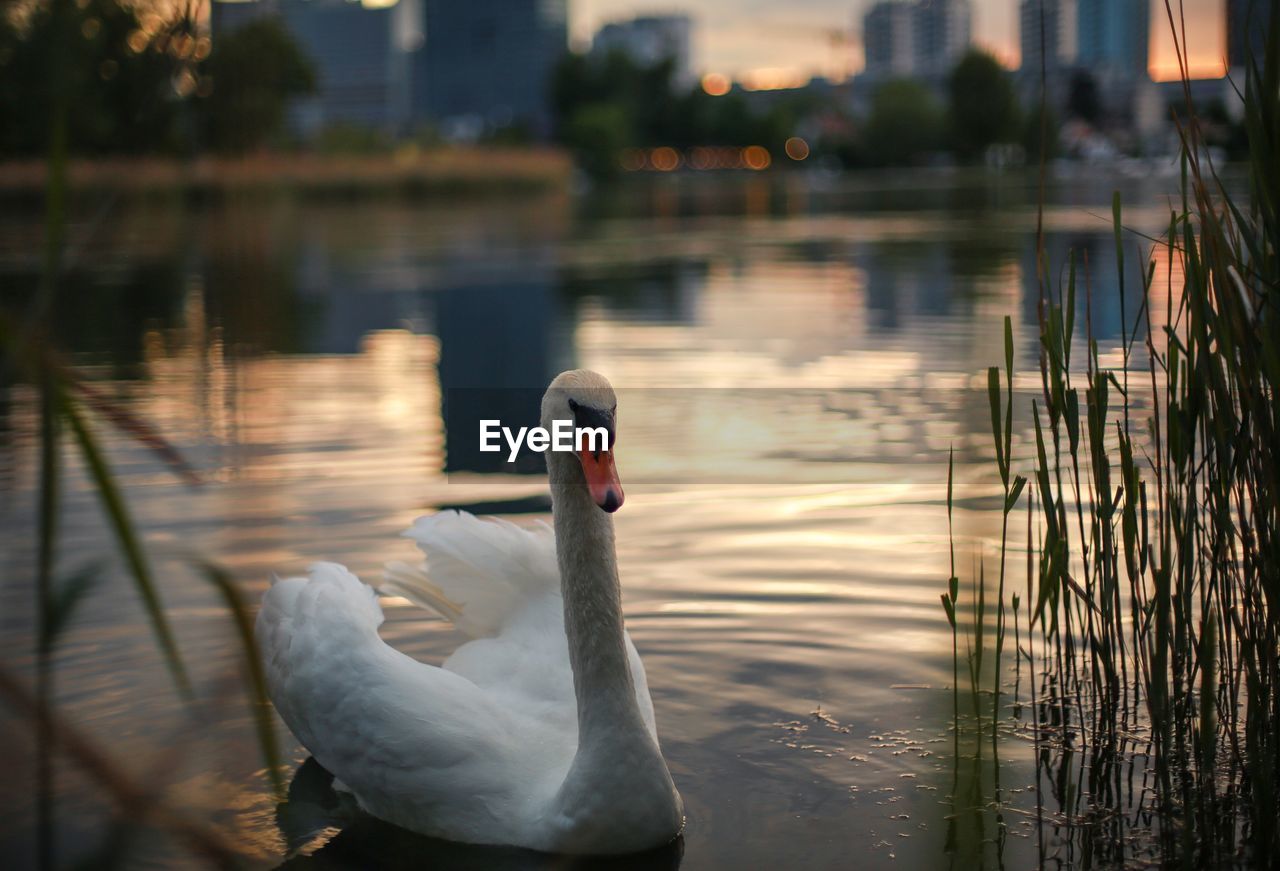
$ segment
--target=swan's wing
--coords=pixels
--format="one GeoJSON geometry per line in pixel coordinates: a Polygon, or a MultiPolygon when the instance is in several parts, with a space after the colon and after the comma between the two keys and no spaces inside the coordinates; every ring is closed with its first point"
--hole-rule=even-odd
{"type": "Polygon", "coordinates": [[[418,519],[404,535],[414,540],[427,556],[423,569],[400,563],[389,563],[381,590],[389,595],[399,595],[440,614],[472,638],[493,637],[532,608],[539,609],[549,597],[559,598],[559,573],[555,552],[554,532],[545,524],[527,528],[496,518],[481,519],[464,512],[448,511],[418,519]]]}
{"type": "Polygon", "coordinates": [[[640,656],[632,641],[628,631],[624,637],[629,663],[637,700],[642,718],[656,744],[658,737],[654,707],[647,683],[646,671],[640,656]]]}
{"type": "Polygon", "coordinates": [[[574,746],[498,694],[480,688],[464,676],[417,662],[387,646],[376,633],[383,616],[373,591],[340,565],[323,562],[312,567],[310,577],[279,581],[267,592],[255,626],[272,701],[300,741],[376,816],[421,830],[426,819],[457,835],[459,824],[500,832],[517,806],[536,790],[548,773],[567,769],[574,746]]]}
{"type": "MultiPolygon", "coordinates": [[[[404,534],[414,540],[427,556],[423,568],[390,562],[380,589],[386,594],[402,596],[444,617],[475,640],[462,645],[443,666],[487,689],[521,699],[521,703],[551,721],[568,720],[576,735],[576,702],[563,622],[563,606],[553,530],[544,523],[527,528],[496,518],[478,518],[468,513],[451,511],[421,518],[404,534]]],[[[625,640],[642,718],[655,738],[654,712],[641,660],[628,634],[625,640]]]]}

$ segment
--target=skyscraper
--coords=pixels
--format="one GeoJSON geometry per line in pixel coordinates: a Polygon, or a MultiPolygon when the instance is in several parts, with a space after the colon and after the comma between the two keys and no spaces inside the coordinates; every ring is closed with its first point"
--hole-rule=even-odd
{"type": "Polygon", "coordinates": [[[1106,74],[1138,78],[1148,76],[1150,13],[1150,0],[1078,0],[1078,64],[1106,74]]]}
{"type": "Polygon", "coordinates": [[[970,45],[971,33],[971,12],[969,0],[921,0],[914,6],[914,47],[915,59],[913,63],[916,75],[926,77],[939,77],[947,75],[970,45]]]}
{"type": "Polygon", "coordinates": [[[913,7],[906,3],[887,0],[873,5],[864,16],[863,29],[866,75],[875,78],[887,78],[913,75],[914,45],[913,7]]]}
{"type": "Polygon", "coordinates": [[[1051,72],[1074,64],[1078,54],[1078,17],[1077,0],[1022,0],[1020,7],[1020,28],[1021,70],[1038,76],[1041,66],[1042,37],[1046,71],[1051,72]],[[1043,12],[1043,36],[1041,32],[1041,18],[1043,12]]]}
{"type": "Polygon", "coordinates": [[[863,27],[866,75],[875,78],[906,76],[937,79],[946,75],[969,47],[971,32],[971,13],[969,0],[920,0],[914,3],[889,1],[873,5],[864,16],[863,27]]]}
{"type": "Polygon", "coordinates": [[[1226,8],[1227,20],[1227,45],[1228,67],[1240,68],[1245,66],[1247,58],[1252,54],[1261,68],[1265,47],[1265,41],[1274,4],[1271,0],[1227,0],[1226,8]]]}
{"type": "Polygon", "coordinates": [[[515,124],[527,126],[534,134],[545,134],[550,128],[549,99],[550,79],[553,68],[567,49],[567,0],[486,0],[482,2],[459,2],[455,0],[424,0],[426,30],[424,47],[416,59],[414,74],[414,112],[449,126],[479,130],[500,128],[515,124]]]}
{"type": "Polygon", "coordinates": [[[403,0],[391,6],[372,8],[346,0],[253,0],[249,2],[224,2],[217,0],[211,4],[211,28],[216,47],[218,37],[252,20],[269,17],[278,18],[314,66],[317,80],[317,94],[292,107],[292,125],[305,134],[343,123],[398,133],[409,121],[410,102],[409,55],[421,37],[417,0],[403,0]]]}

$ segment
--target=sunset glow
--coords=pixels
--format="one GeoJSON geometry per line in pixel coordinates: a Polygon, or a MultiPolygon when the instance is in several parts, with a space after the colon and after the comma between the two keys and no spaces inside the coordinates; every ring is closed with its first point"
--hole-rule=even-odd
{"type": "Polygon", "coordinates": [[[712,72],[704,75],[701,80],[702,89],[709,95],[714,96],[721,96],[729,92],[731,87],[731,83],[728,77],[722,74],[712,72]]]}
{"type": "Polygon", "coordinates": [[[772,90],[801,87],[809,81],[812,75],[797,67],[767,67],[744,71],[740,76],[740,81],[743,87],[750,91],[772,90]]]}
{"type": "MultiPolygon", "coordinates": [[[[1185,19],[1178,24],[1180,30],[1185,26],[1187,53],[1186,61],[1192,78],[1212,78],[1222,76],[1225,72],[1226,34],[1224,9],[1221,0],[1202,1],[1187,4],[1184,11],[1185,19]]],[[[1180,78],[1180,74],[1177,55],[1168,17],[1162,3],[1153,8],[1151,38],[1151,62],[1149,67],[1153,80],[1162,81],[1180,78]]]]}
{"type": "MultiPolygon", "coordinates": [[[[782,14],[743,0],[684,0],[680,7],[695,17],[695,66],[718,71],[732,78],[757,78],[766,71],[775,78],[780,69],[801,82],[814,75],[831,76],[836,65],[856,74],[863,66],[860,26],[861,17],[874,0],[794,0],[782,14]],[[832,30],[848,29],[851,38],[839,65],[834,61],[829,35],[832,30]],[[798,38],[806,29],[814,34],[811,39],[798,38]]],[[[1183,10],[1191,75],[1209,77],[1222,75],[1225,50],[1224,0],[1186,0],[1183,10]]],[[[1017,0],[973,0],[973,42],[996,56],[1004,65],[1015,69],[1020,63],[1017,0]]],[[[642,0],[579,0],[570,6],[571,30],[576,43],[587,45],[594,30],[606,21],[645,14],[653,5],[642,0]]],[[[1177,77],[1178,64],[1163,0],[1151,0],[1151,74],[1157,81],[1177,77]]]]}

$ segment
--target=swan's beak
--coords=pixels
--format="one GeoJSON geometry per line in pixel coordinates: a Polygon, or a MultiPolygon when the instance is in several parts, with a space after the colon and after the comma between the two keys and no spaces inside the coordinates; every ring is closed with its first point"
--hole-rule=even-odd
{"type": "Polygon", "coordinates": [[[624,493],[616,470],[612,451],[601,451],[581,450],[580,459],[590,494],[597,505],[610,514],[622,506],[624,499],[624,493]]]}

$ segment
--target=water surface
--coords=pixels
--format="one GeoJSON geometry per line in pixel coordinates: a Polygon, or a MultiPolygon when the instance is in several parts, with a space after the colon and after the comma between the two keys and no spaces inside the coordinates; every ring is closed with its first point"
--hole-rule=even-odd
{"type": "MultiPolygon", "coordinates": [[[[937,598],[949,573],[945,502],[947,449],[956,449],[959,553],[966,571],[999,537],[984,369],[1001,361],[1002,317],[1013,316],[1019,371],[1036,367],[1035,190],[1031,178],[893,178],[841,184],[800,178],[708,183],[663,180],[605,195],[416,204],[234,200],[202,206],[80,204],[56,312],[60,341],[112,397],[159,427],[208,480],[197,488],[178,482],[155,456],[105,425],[98,428],[148,543],[201,703],[184,714],[78,463],[69,452],[59,574],[99,564],[103,579],[77,610],[57,652],[56,695],[61,711],[125,769],[186,811],[223,829],[253,865],[279,865],[289,848],[256,753],[231,623],[191,560],[206,557],[228,568],[256,602],[272,572],[299,573],[314,559],[336,560],[374,582],[383,562],[415,555],[399,534],[416,516],[450,506],[545,518],[545,481],[477,454],[468,403],[487,395],[517,417],[557,371],[579,365],[604,372],[620,390],[619,465],[629,498],[616,518],[627,625],[647,664],[664,750],[690,813],[682,849],[643,859],[642,867],[970,867],[996,832],[956,832],[952,817],[952,639],[937,598]]],[[[1124,187],[1127,223],[1148,234],[1167,226],[1171,181],[1087,179],[1055,181],[1045,217],[1047,251],[1056,274],[1072,248],[1089,271],[1088,308],[1103,357],[1117,354],[1124,329],[1110,225],[1110,190],[1124,187]]],[[[30,675],[37,404],[29,385],[7,381],[0,410],[0,657],[30,675]]],[[[0,714],[6,781],[0,792],[0,851],[10,868],[33,862],[32,738],[28,723],[0,714]]],[[[92,856],[116,828],[113,803],[69,763],[58,766],[58,853],[63,862],[92,856]]],[[[33,294],[40,263],[37,217],[0,213],[0,293],[16,304],[33,294]]],[[[384,599],[386,640],[415,657],[438,663],[460,640],[448,627],[399,599],[384,599]]],[[[334,839],[340,821],[304,843],[297,866],[365,867],[389,836],[356,828],[334,839]]],[[[145,829],[128,834],[133,863],[161,868],[195,863],[183,844],[145,829]]],[[[1030,813],[1009,813],[1001,843],[1007,867],[1033,867],[1037,852],[1030,813]]],[[[1014,743],[1001,759],[1011,806],[1034,809],[1030,752],[1014,743]]],[[[410,843],[406,855],[450,865],[529,864],[530,856],[486,855],[410,843]]],[[[277,722],[293,770],[307,754],[277,722]]],[[[313,820],[294,802],[304,836],[313,820]]]]}

